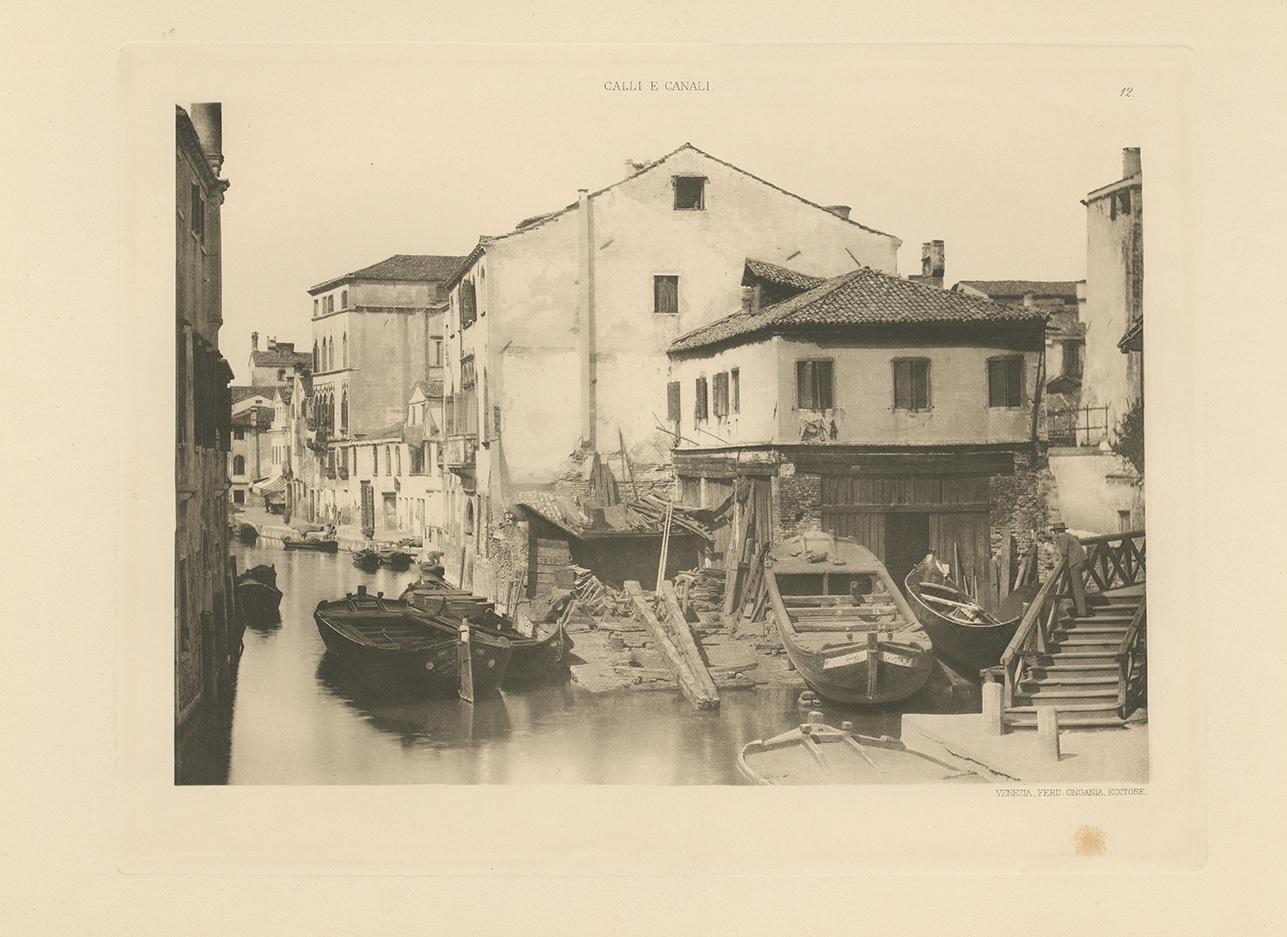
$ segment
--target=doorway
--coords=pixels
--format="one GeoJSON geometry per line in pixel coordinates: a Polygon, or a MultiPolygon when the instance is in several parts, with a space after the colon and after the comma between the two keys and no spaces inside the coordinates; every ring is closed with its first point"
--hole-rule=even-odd
{"type": "Polygon", "coordinates": [[[907,575],[915,565],[921,561],[930,550],[929,514],[916,512],[892,512],[885,515],[884,545],[885,549],[885,566],[901,591],[907,575]]]}

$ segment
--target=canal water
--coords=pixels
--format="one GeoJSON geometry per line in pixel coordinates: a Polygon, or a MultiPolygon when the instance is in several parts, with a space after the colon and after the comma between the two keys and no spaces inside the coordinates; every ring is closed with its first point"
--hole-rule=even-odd
{"type": "MultiPolygon", "coordinates": [[[[546,783],[741,784],[735,756],[747,740],[772,736],[800,722],[805,711],[798,706],[798,689],[778,687],[725,691],[717,713],[698,712],[675,690],[628,690],[595,694],[570,683],[503,692],[473,705],[454,699],[389,698],[355,682],[327,653],[311,616],[317,602],[355,591],[358,585],[396,597],[414,574],[383,569],[368,574],[354,567],[345,551],[331,555],[266,546],[234,546],[239,569],[262,563],[275,565],[283,595],[280,624],[246,630],[229,726],[187,780],[199,783],[264,784],[546,783]]],[[[822,708],[832,725],[847,718],[866,734],[899,735],[899,714],[831,711],[826,705],[822,708]]]]}

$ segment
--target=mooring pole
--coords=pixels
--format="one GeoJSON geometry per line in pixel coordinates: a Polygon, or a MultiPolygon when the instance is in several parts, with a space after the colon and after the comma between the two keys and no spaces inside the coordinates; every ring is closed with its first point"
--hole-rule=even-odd
{"type": "Polygon", "coordinates": [[[459,687],[458,692],[461,699],[470,703],[474,703],[474,692],[472,668],[472,652],[470,630],[468,619],[462,617],[459,629],[458,660],[459,687]]]}

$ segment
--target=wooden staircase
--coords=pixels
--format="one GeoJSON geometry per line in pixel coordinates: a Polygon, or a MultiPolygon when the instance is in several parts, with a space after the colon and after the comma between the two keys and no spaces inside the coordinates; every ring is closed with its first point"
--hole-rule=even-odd
{"type": "Polygon", "coordinates": [[[1010,728],[1036,728],[1038,707],[1051,707],[1057,712],[1060,728],[1094,729],[1123,726],[1143,701],[1146,611],[1144,590],[1143,533],[1085,540],[1091,559],[1087,569],[1088,616],[1078,618],[1072,608],[1070,572],[1061,562],[1035,598],[1001,661],[1005,682],[1003,721],[1010,728]],[[1116,554],[1111,563],[1096,562],[1111,551],[1116,554]]]}

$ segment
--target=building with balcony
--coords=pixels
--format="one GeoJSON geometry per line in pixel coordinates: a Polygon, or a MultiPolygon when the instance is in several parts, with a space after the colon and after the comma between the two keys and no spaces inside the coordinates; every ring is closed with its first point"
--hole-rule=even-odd
{"type": "Polygon", "coordinates": [[[221,208],[229,182],[222,177],[221,107],[216,102],[175,108],[176,234],[175,562],[174,683],[175,779],[185,781],[185,766],[196,747],[202,724],[231,693],[231,677],[240,638],[230,590],[227,518],[231,402],[228,387],[233,372],[220,351],[219,334],[222,323],[221,270],[221,208]]]}
{"type": "MultiPolygon", "coordinates": [[[[451,278],[446,344],[444,465],[450,468],[447,499],[450,563],[463,545],[469,557],[485,560],[492,528],[503,521],[513,494],[545,488],[584,488],[593,452],[617,456],[623,437],[641,478],[669,493],[669,438],[660,425],[666,385],[666,350],[678,336],[723,315],[737,303],[744,258],[761,257],[821,278],[867,266],[894,273],[899,239],[853,220],[846,205],[823,206],[686,144],[651,163],[627,162],[625,177],[599,190],[580,190],[571,205],[521,221],[512,232],[482,239],[451,278]]],[[[477,589],[489,588],[486,574],[469,577],[477,589]]]]}
{"type": "Polygon", "coordinates": [[[766,535],[776,540],[814,526],[865,543],[899,579],[928,552],[954,557],[986,584],[995,541],[1008,526],[1030,538],[1032,529],[1045,529],[1046,480],[1035,457],[1042,448],[1037,410],[1047,313],[909,281],[868,267],[822,279],[758,260],[746,260],[741,282],[746,295],[741,309],[677,338],[670,346],[665,418],[677,444],[672,456],[683,502],[717,505],[738,487],[749,488],[766,535]]]}

